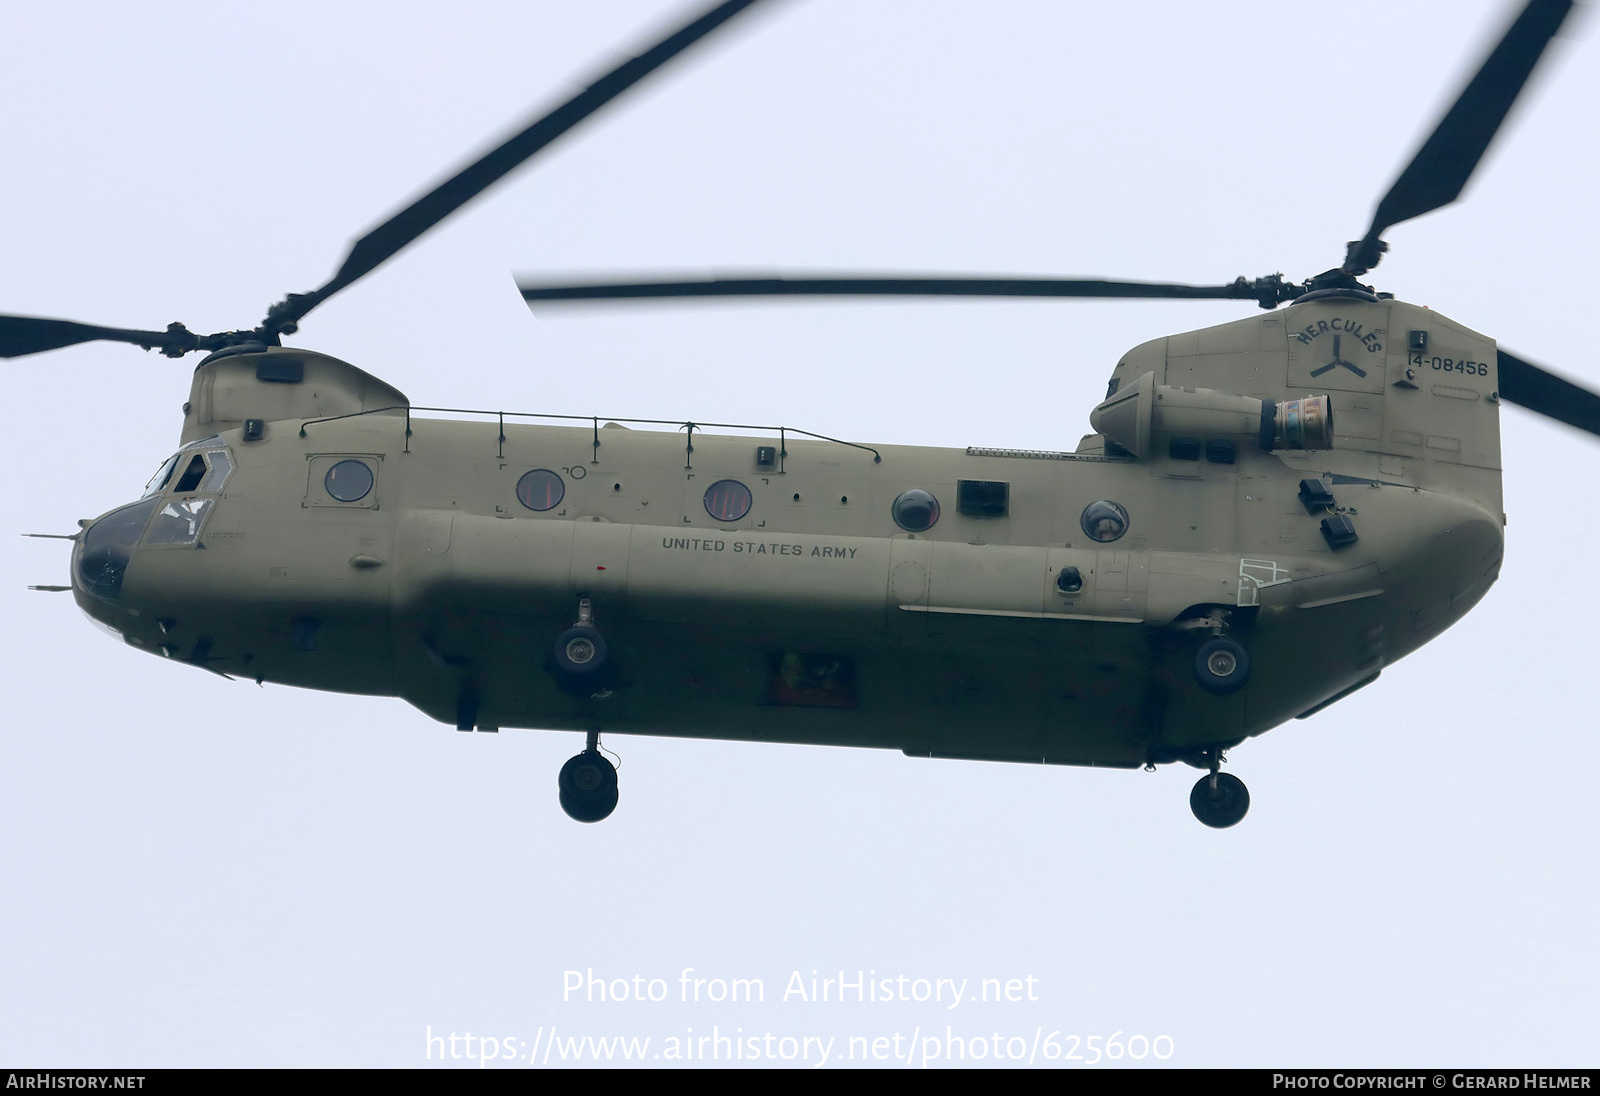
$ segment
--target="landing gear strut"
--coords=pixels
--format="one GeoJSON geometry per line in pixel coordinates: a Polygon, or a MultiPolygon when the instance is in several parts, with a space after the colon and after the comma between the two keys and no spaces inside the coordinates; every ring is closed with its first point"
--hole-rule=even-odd
{"type": "Polygon", "coordinates": [[[598,732],[590,731],[585,750],[564,764],[558,778],[560,803],[564,811],[575,821],[587,823],[599,822],[611,814],[618,803],[617,770],[598,750],[598,732]]]}
{"type": "Polygon", "coordinates": [[[1199,821],[1212,828],[1228,828],[1242,820],[1249,808],[1249,793],[1244,783],[1236,777],[1219,771],[1214,759],[1210,774],[1201,778],[1193,788],[1190,797],[1191,809],[1199,821]]]}

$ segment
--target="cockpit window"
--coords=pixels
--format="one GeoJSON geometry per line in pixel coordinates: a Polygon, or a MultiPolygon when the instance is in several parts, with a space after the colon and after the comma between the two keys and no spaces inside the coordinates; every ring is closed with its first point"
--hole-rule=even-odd
{"type": "Polygon", "coordinates": [[[146,545],[186,546],[196,542],[206,514],[214,500],[208,499],[184,499],[171,501],[162,506],[151,523],[146,539],[146,545]]]}
{"type": "Polygon", "coordinates": [[[158,499],[148,499],[118,509],[96,521],[85,531],[77,551],[76,579],[80,587],[88,593],[113,600],[118,598],[126,569],[151,512],[161,503],[158,499]]]}
{"type": "Polygon", "coordinates": [[[189,461],[185,470],[175,488],[176,493],[183,494],[192,492],[197,488],[206,472],[206,464],[204,458],[196,453],[189,461]]]}
{"type": "Polygon", "coordinates": [[[147,498],[160,492],[170,480],[179,457],[175,454],[165,462],[147,484],[140,498],[147,498]]]}
{"type": "Polygon", "coordinates": [[[219,492],[232,469],[231,459],[226,450],[218,450],[204,454],[209,468],[198,488],[199,493],[219,492]]]}
{"type": "Polygon", "coordinates": [[[233,462],[227,449],[220,449],[189,455],[197,446],[220,444],[220,438],[214,436],[188,445],[166,461],[147,484],[141,498],[148,498],[161,493],[171,484],[174,494],[220,493],[233,468],[233,462]]]}

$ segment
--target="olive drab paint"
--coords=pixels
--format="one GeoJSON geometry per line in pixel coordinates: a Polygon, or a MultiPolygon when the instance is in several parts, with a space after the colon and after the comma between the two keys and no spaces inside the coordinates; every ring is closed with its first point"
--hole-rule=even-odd
{"type": "Polygon", "coordinates": [[[1226,748],[1346,697],[1471,610],[1498,577],[1503,551],[1499,409],[1501,397],[1600,437],[1600,398],[1433,311],[1394,300],[1355,280],[1380,262],[1389,228],[1455,202],[1572,6],[1571,0],[1530,0],[1384,196],[1341,265],[1294,285],[1279,273],[1212,287],[1088,279],[919,276],[724,279],[555,285],[518,282],[526,302],[683,297],[864,294],[1250,300],[1270,312],[1141,344],[1117,362],[1088,434],[1069,452],[874,446],[777,427],[752,437],[500,410],[440,418],[376,377],[328,356],[279,346],[310,311],[394,255],[629,87],[759,0],[724,0],[464,167],[359,238],[330,282],[276,302],[256,328],[201,335],[176,322],[157,332],[0,314],[0,356],[16,357],[100,339],[206,357],[195,371],[180,446],[142,496],[88,524],[73,539],[72,588],[79,606],[142,650],[228,676],[399,698],[464,731],[525,727],[585,731],[588,745],[559,774],[561,804],[576,821],[598,822],[617,805],[617,771],[597,750],[600,731],[890,748],[921,756],[1127,767],[1182,761],[1209,770],[1190,793],[1195,816],[1215,829],[1237,824],[1250,805],[1244,783],[1218,769],[1226,748]]]}
{"type": "Polygon", "coordinates": [[[774,437],[696,434],[689,453],[680,432],[487,415],[473,421],[428,416],[379,379],[322,354],[279,348],[219,353],[196,370],[181,442],[226,455],[231,469],[216,493],[163,488],[160,504],[207,501],[195,539],[184,547],[133,547],[113,598],[91,590],[75,564],[77,603],[139,648],[233,676],[345,692],[400,696],[443,723],[460,722],[465,697],[478,730],[525,727],[884,747],[916,755],[1125,767],[1206,757],[1349,692],[1465,614],[1497,577],[1503,544],[1494,342],[1428,310],[1349,293],[1150,342],[1131,350],[1113,370],[1114,390],[1131,406],[1113,438],[1091,433],[1071,453],[856,445],[786,435],[781,471],[756,465],[774,437]],[[577,620],[583,597],[615,669],[603,693],[575,696],[548,664],[550,643],[577,620]],[[1326,395],[1332,445],[1316,450],[1264,447],[1255,409],[1326,395]],[[1221,695],[1201,686],[1190,667],[1197,641],[1230,635],[1249,651],[1249,682],[1221,695]],[[963,514],[956,504],[959,480],[1008,484],[1003,514],[963,514]],[[911,489],[932,494],[939,516],[921,533],[897,527],[892,504],[911,489]],[[541,468],[561,476],[560,502],[540,511],[518,499],[518,481],[541,468]],[[748,513],[720,521],[705,503],[708,487],[732,480],[749,490],[748,513]],[[1301,499],[1303,480],[1321,482],[1333,501],[1312,512],[1301,499]],[[1321,530],[1325,519],[1344,518],[1357,539],[1341,546],[1321,530]],[[1427,331],[1427,354],[1408,352],[1406,331],[1427,331]],[[263,421],[258,440],[243,440],[250,419],[263,421]],[[1350,357],[1364,372],[1323,368],[1350,357]]]}

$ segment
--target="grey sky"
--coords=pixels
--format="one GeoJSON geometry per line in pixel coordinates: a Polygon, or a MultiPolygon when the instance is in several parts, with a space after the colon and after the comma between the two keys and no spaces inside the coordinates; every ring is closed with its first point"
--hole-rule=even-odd
{"type": "MultiPolygon", "coordinates": [[[[191,367],[124,347],[86,346],[6,365],[12,504],[0,534],[5,732],[0,738],[0,1061],[38,1065],[425,1065],[424,1029],[477,1036],[755,1034],[832,1037],[910,1035],[1169,1035],[1177,1065],[1592,1065],[1600,965],[1592,941],[1600,837],[1590,771],[1595,590],[1587,562],[1600,527],[1591,492],[1600,443],[1511,408],[1502,417],[1509,530],[1503,579],[1467,620],[1357,696],[1233,751],[1254,805],[1237,829],[1212,833],[1188,815],[1189,768],[1136,772],[919,761],[893,753],[618,737],[622,804],[606,824],[571,824],[556,805],[555,771],[582,743],[570,733],[459,734],[400,703],[227,682],[108,641],[70,603],[23,587],[65,581],[66,549],[15,534],[63,531],[132,497],[176,442],[191,367]],[[1035,1002],[829,1005],[779,1000],[792,971],[1037,980],[1035,1002]],[[563,1004],[563,971],[667,980],[664,1004],[563,1004]],[[764,979],[760,1006],[678,1002],[684,967],[709,977],[764,979]]],[[[1336,264],[1405,159],[1510,15],[1503,3],[1184,4],[786,0],[717,37],[309,319],[293,342],[346,358],[426,404],[794,425],[860,441],[1071,449],[1120,352],[1144,340],[1249,314],[1253,306],[1210,303],[936,303],[654,308],[533,319],[514,292],[510,274],[744,268],[964,271],[1212,282],[1279,271],[1298,279],[1336,264]]],[[[26,4],[0,40],[0,310],[127,326],[249,327],[283,293],[321,284],[352,237],[498,133],[680,18],[683,3],[595,0],[581,4],[26,4]]],[[[1600,385],[1594,362],[1600,42],[1576,19],[1460,205],[1393,230],[1377,285],[1491,335],[1527,358],[1600,385]]]]}

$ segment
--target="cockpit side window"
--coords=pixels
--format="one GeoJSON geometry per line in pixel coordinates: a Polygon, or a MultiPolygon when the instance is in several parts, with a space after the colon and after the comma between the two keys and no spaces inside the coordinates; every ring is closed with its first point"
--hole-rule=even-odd
{"type": "Polygon", "coordinates": [[[227,449],[216,449],[202,453],[191,453],[196,444],[218,444],[220,439],[213,437],[198,443],[192,443],[167,460],[147,484],[141,498],[148,498],[161,493],[170,485],[174,494],[220,493],[233,469],[233,462],[227,449]]]}
{"type": "Polygon", "coordinates": [[[206,472],[206,466],[204,458],[196,453],[190,460],[182,476],[175,487],[175,492],[181,494],[193,492],[199,485],[206,472]]]}
{"type": "Polygon", "coordinates": [[[149,546],[172,546],[185,547],[196,543],[205,518],[215,500],[202,498],[171,499],[159,510],[150,525],[145,542],[149,546]]]}
{"type": "Polygon", "coordinates": [[[199,493],[207,493],[220,492],[232,469],[231,458],[226,450],[217,450],[205,453],[208,469],[198,488],[199,493]]]}

